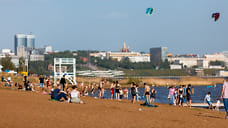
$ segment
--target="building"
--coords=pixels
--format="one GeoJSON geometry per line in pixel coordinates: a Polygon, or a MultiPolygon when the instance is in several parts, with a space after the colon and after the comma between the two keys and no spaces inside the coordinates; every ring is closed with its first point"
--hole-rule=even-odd
{"type": "Polygon", "coordinates": [[[129,47],[127,49],[126,45],[126,41],[124,40],[123,46],[120,50],[120,52],[130,52],[129,47]]]}
{"type": "Polygon", "coordinates": [[[24,46],[20,47],[17,47],[17,56],[18,58],[23,57],[24,58],[28,58],[29,54],[29,52],[27,50],[24,46]]]}
{"type": "Polygon", "coordinates": [[[52,46],[45,46],[44,48],[44,52],[45,54],[50,53],[52,53],[52,46]]]}
{"type": "Polygon", "coordinates": [[[117,59],[117,61],[120,61],[125,58],[128,57],[128,58],[131,57],[139,56],[140,54],[141,53],[133,52],[106,52],[106,57],[107,59],[112,58],[113,59],[117,59]]]}
{"type": "Polygon", "coordinates": [[[223,77],[228,77],[228,71],[220,70],[216,72],[216,76],[223,77]]]}
{"type": "Polygon", "coordinates": [[[183,67],[190,68],[194,66],[202,67],[204,68],[208,68],[208,61],[204,61],[206,60],[203,58],[201,58],[197,56],[182,55],[178,55],[176,56],[168,57],[168,61],[171,63],[175,64],[176,65],[182,65],[183,67]]]}
{"type": "Polygon", "coordinates": [[[32,54],[30,55],[29,56],[29,60],[32,61],[44,61],[44,55],[38,55],[32,54]]]}
{"type": "Polygon", "coordinates": [[[33,35],[26,35],[26,43],[27,43],[26,47],[29,48],[33,48],[31,49],[35,48],[35,36],[33,35]]]}
{"type": "Polygon", "coordinates": [[[171,63],[170,68],[171,70],[176,69],[182,69],[182,65],[172,64],[171,63]]]}
{"type": "Polygon", "coordinates": [[[204,57],[208,62],[213,61],[225,61],[225,56],[221,53],[217,53],[213,54],[205,54],[204,57]]]}
{"type": "Polygon", "coordinates": [[[225,60],[224,61],[227,68],[228,66],[228,51],[224,51],[221,53],[225,56],[225,60]]]}
{"type": "Polygon", "coordinates": [[[131,62],[135,63],[142,62],[150,62],[150,55],[148,54],[142,54],[138,56],[136,56],[128,57],[130,61],[131,62]]]}
{"type": "Polygon", "coordinates": [[[18,48],[24,47],[25,49],[29,48],[31,49],[35,48],[35,36],[33,35],[20,34],[16,34],[15,37],[14,43],[15,43],[14,45],[15,55],[19,54],[18,53],[18,48]]]}
{"type": "Polygon", "coordinates": [[[150,48],[150,59],[151,63],[153,61],[164,61],[169,58],[167,56],[168,52],[168,48],[166,47],[160,47],[156,48],[150,48]]]}
{"type": "MultiPolygon", "coordinates": [[[[17,56],[13,55],[12,55],[8,57],[11,57],[11,61],[15,66],[17,69],[19,66],[19,58],[17,56]]],[[[0,59],[5,58],[7,56],[4,54],[0,54],[0,59]]]]}

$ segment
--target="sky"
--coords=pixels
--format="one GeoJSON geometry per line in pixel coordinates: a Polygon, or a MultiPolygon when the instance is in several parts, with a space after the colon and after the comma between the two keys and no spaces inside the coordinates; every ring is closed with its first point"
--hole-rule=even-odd
{"type": "Polygon", "coordinates": [[[7,48],[14,49],[14,35],[18,33],[23,34],[29,34],[31,31],[36,37],[36,47],[42,47],[45,45],[51,45],[54,50],[72,50],[70,51],[82,50],[119,51],[123,44],[123,41],[126,40],[126,45],[130,47],[130,51],[143,52],[149,53],[149,48],[158,47],[168,47],[168,52],[175,54],[210,54],[224,51],[228,51],[228,0],[0,0],[0,49],[7,48]],[[220,18],[215,22],[210,16],[216,12],[220,12],[220,18]],[[145,15],[146,9],[150,7],[154,9],[153,14],[149,16],[145,15]]]}

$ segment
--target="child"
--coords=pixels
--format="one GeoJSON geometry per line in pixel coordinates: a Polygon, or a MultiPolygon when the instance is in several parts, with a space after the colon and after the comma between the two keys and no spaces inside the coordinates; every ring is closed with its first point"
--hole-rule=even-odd
{"type": "Polygon", "coordinates": [[[220,101],[218,97],[215,109],[217,111],[219,111],[220,101]]]}
{"type": "Polygon", "coordinates": [[[123,99],[123,91],[121,87],[119,91],[120,93],[119,92],[120,95],[120,99],[123,99]]]}
{"type": "Polygon", "coordinates": [[[211,109],[213,108],[211,100],[212,100],[210,96],[211,93],[209,91],[208,93],[205,97],[204,102],[204,104],[206,100],[209,106],[208,109],[212,108],[211,109]]]}

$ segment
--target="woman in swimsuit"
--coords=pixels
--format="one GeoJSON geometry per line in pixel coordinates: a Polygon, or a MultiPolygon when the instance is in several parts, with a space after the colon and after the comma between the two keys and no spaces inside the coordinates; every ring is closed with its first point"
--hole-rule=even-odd
{"type": "Polygon", "coordinates": [[[146,103],[150,103],[150,90],[149,86],[145,83],[144,82],[145,92],[144,93],[146,97],[146,103]]]}

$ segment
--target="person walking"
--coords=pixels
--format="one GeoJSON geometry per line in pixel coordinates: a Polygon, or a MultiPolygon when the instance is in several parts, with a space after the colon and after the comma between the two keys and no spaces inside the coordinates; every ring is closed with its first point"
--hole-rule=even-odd
{"type": "Polygon", "coordinates": [[[223,100],[224,106],[226,112],[226,116],[225,119],[228,119],[228,76],[224,82],[221,94],[220,98],[221,96],[221,100],[223,100]]]}
{"type": "Polygon", "coordinates": [[[175,99],[174,94],[175,90],[174,86],[171,86],[169,89],[169,103],[170,105],[174,105],[174,101],[175,99]]]}
{"type": "MultiPolygon", "coordinates": [[[[43,88],[44,86],[44,78],[42,74],[41,74],[39,78],[40,83],[40,87],[43,88]]],[[[27,80],[25,80],[26,82],[27,84],[27,80]]]]}
{"type": "Polygon", "coordinates": [[[61,87],[62,87],[62,91],[64,91],[66,82],[65,76],[64,74],[60,81],[61,87]]]}

